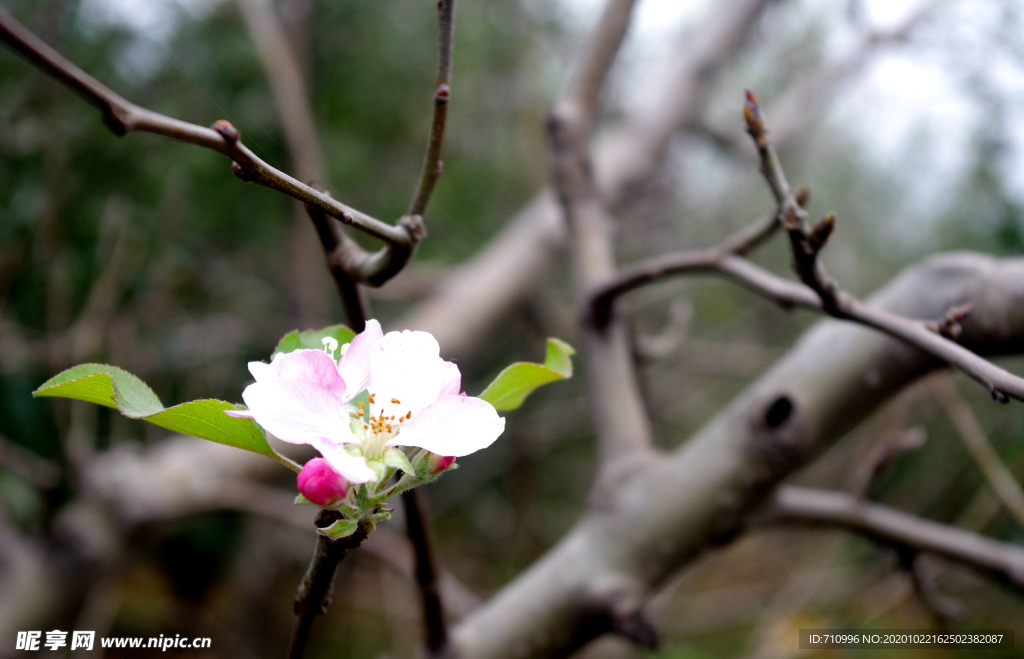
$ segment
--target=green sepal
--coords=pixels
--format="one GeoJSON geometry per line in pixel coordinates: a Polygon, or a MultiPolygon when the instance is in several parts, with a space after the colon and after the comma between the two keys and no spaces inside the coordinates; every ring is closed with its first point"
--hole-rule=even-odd
{"type": "Polygon", "coordinates": [[[329,538],[336,539],[347,537],[352,535],[357,529],[359,525],[358,521],[346,519],[340,519],[329,526],[324,528],[317,528],[317,532],[329,538]]]}
{"type": "Polygon", "coordinates": [[[402,449],[392,448],[385,451],[383,458],[383,462],[386,466],[401,470],[405,473],[415,473],[415,470],[402,449]]]}

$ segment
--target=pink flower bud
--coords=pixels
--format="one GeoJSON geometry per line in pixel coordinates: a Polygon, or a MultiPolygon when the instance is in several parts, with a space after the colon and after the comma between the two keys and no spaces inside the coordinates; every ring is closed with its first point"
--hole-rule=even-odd
{"type": "Polygon", "coordinates": [[[321,506],[331,506],[341,501],[346,497],[348,485],[347,480],[332,468],[328,461],[322,458],[315,458],[308,461],[297,476],[297,484],[300,492],[308,501],[321,506]]]}
{"type": "Polygon", "coordinates": [[[428,459],[428,473],[432,475],[438,474],[446,470],[457,461],[455,456],[443,456],[431,453],[428,459]]]}

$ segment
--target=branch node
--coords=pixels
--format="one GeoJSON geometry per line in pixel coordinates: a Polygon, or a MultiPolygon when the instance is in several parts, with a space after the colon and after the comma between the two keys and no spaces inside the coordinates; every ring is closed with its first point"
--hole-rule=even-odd
{"type": "Polygon", "coordinates": [[[993,387],[992,386],[991,391],[992,399],[999,403],[1004,404],[1009,403],[1009,396],[1004,392],[997,388],[993,387]]]}
{"type": "Polygon", "coordinates": [[[449,100],[450,94],[450,87],[447,83],[443,83],[438,86],[435,92],[435,100],[439,103],[445,103],[449,100]]]}
{"type": "Polygon", "coordinates": [[[427,234],[425,225],[421,215],[405,215],[398,220],[397,225],[405,229],[409,235],[413,245],[417,244],[425,238],[427,234]]]}
{"type": "Polygon", "coordinates": [[[612,615],[610,626],[612,632],[625,638],[640,647],[653,650],[660,646],[660,640],[658,632],[643,614],[642,610],[638,609],[624,615],[612,615]]]}
{"type": "Polygon", "coordinates": [[[256,174],[250,170],[244,167],[236,161],[232,161],[231,168],[233,174],[238,178],[245,182],[250,182],[256,179],[256,174]]]}
{"type": "Polygon", "coordinates": [[[102,114],[102,120],[105,126],[118,137],[126,135],[129,131],[126,119],[123,115],[123,112],[109,104],[102,114]]]}

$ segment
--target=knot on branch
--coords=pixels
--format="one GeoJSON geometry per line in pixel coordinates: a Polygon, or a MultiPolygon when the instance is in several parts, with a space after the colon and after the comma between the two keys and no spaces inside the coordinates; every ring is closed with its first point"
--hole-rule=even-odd
{"type": "Polygon", "coordinates": [[[402,217],[398,220],[397,225],[405,229],[409,235],[412,245],[416,245],[426,237],[427,233],[425,225],[421,216],[416,214],[414,215],[407,215],[402,217]]]}
{"type": "Polygon", "coordinates": [[[804,458],[805,452],[802,415],[793,397],[789,393],[781,392],[766,398],[760,405],[754,405],[754,412],[749,421],[751,428],[749,450],[755,454],[750,473],[747,475],[748,485],[755,486],[762,482],[773,482],[779,477],[787,473],[804,458]]]}
{"type": "Polygon", "coordinates": [[[435,92],[435,101],[438,103],[447,103],[449,99],[450,95],[450,87],[447,83],[443,83],[438,86],[435,92]]]}
{"type": "Polygon", "coordinates": [[[656,628],[647,618],[644,609],[645,600],[643,588],[631,581],[623,583],[616,579],[617,584],[607,583],[595,586],[590,599],[590,612],[578,633],[584,636],[597,636],[603,633],[610,633],[618,635],[640,647],[648,649],[657,649],[660,645],[660,638],[656,628]]]}
{"type": "Polygon", "coordinates": [[[102,114],[101,118],[104,124],[111,132],[120,137],[126,135],[129,131],[126,117],[124,111],[109,104],[102,114]]]}

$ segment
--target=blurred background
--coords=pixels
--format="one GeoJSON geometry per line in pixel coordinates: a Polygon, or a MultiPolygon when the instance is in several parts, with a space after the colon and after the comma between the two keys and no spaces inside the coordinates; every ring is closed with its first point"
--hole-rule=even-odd
{"type": "MultiPolygon", "coordinates": [[[[30,397],[49,376],[76,363],[100,360],[137,374],[169,404],[208,396],[236,401],[249,378],[246,361],[266,359],[282,333],[345,320],[313,231],[286,196],[236,180],[219,155],[144,134],[115,139],[87,105],[5,48],[0,50],[0,632],[0,657],[13,647],[14,630],[96,628],[98,635],[211,636],[211,656],[272,657],[283,654],[291,624],[291,601],[314,544],[310,510],[294,508],[291,473],[261,458],[183,438],[87,404],[30,397]]],[[[780,0],[765,3],[701,100],[698,114],[673,138],[664,170],[620,215],[619,260],[623,263],[676,248],[711,245],[772,207],[740,120],[742,93],[748,86],[761,96],[790,178],[811,188],[810,215],[836,210],[839,227],[824,256],[829,269],[850,291],[867,296],[902,268],[938,251],[969,249],[1010,256],[1024,247],[1024,16],[1018,2],[1006,1],[780,0]]],[[[1021,628],[1021,597],[962,568],[935,561],[917,567],[918,585],[892,552],[839,532],[778,529],[750,534],[685,569],[651,606],[666,647],[650,654],[609,639],[585,650],[592,657],[785,657],[797,654],[791,633],[800,627],[1021,628]]],[[[426,220],[430,233],[410,267],[369,299],[385,327],[400,328],[545,185],[549,165],[543,121],[603,3],[598,0],[463,1],[458,7],[453,92],[442,177],[426,220]]],[[[329,188],[337,199],[390,222],[403,213],[418,175],[431,108],[437,28],[431,0],[277,0],[273,5],[305,70],[329,188]]],[[[273,92],[239,5],[229,0],[2,0],[5,8],[70,59],[133,102],[202,125],[229,118],[259,157],[288,171],[290,158],[273,92]]],[[[427,489],[451,613],[463,614],[543,554],[578,519],[596,466],[584,390],[580,378],[541,390],[510,417],[502,441],[427,489]]],[[[1024,542],[1021,523],[994,496],[963,440],[987,440],[1014,473],[1024,478],[1024,423],[1018,405],[998,406],[959,377],[937,375],[907,390],[795,480],[807,484],[865,488],[871,499],[1010,542],[1024,542]],[[856,468],[874,448],[909,430],[928,440],[897,458],[865,487],[856,468]]],[[[676,446],[788,348],[815,316],[785,312],[729,284],[687,280],[645,290],[629,298],[644,389],[662,446],[676,446]]],[[[418,605],[400,514],[341,568],[330,613],[317,624],[309,657],[412,657],[421,640],[418,605]]],[[[602,126],[622,125],[656,103],[673,71],[729,4],[702,0],[643,0],[604,102],[602,126]]],[[[576,339],[576,318],[567,273],[555,267],[544,285],[506,309],[497,332],[455,353],[468,392],[476,393],[510,360],[541,358],[544,336],[576,339]]],[[[777,239],[755,257],[779,273],[788,271],[787,245],[777,239]]],[[[918,651],[921,657],[986,656],[977,650],[918,651]]]]}

